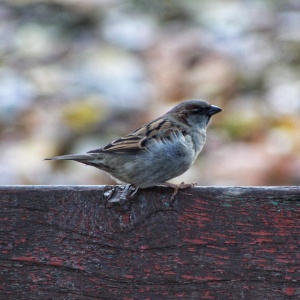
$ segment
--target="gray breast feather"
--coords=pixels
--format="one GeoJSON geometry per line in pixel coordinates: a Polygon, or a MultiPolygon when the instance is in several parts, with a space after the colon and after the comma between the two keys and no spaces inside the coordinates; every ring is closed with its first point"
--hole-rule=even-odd
{"type": "Polygon", "coordinates": [[[134,184],[143,188],[157,184],[159,182],[164,182],[180,175],[189,169],[192,161],[194,161],[196,153],[192,144],[192,141],[181,134],[178,134],[176,138],[174,135],[171,139],[166,139],[152,142],[151,144],[147,145],[146,151],[139,155],[133,155],[122,162],[118,161],[118,172],[112,175],[126,182],[125,177],[135,178],[134,184]]]}

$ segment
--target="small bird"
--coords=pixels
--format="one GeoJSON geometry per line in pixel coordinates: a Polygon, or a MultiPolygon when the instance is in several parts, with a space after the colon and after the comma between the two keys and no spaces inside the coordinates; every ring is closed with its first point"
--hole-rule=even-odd
{"type": "Polygon", "coordinates": [[[194,184],[183,184],[177,185],[166,182],[169,180],[182,174],[188,170],[196,159],[205,144],[206,138],[206,129],[212,116],[222,111],[219,107],[212,105],[202,100],[188,100],[182,102],[162,116],[148,123],[143,125],[131,133],[108,144],[103,147],[89,151],[85,154],[75,154],[46,158],[46,160],[72,160],[101,169],[106,172],[119,183],[124,183],[133,185],[136,190],[160,185],[172,187],[174,191],[172,198],[173,200],[179,189],[183,189],[196,185],[194,184]]]}

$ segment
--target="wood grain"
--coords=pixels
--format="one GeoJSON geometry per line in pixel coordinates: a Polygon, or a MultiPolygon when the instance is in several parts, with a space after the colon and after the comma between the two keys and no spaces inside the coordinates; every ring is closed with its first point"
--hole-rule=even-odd
{"type": "Polygon", "coordinates": [[[137,191],[131,204],[119,205],[122,187],[118,186],[8,186],[0,188],[0,299],[210,299],[300,299],[300,187],[197,187],[179,191],[174,202],[170,203],[172,189],[160,187],[137,191]]]}

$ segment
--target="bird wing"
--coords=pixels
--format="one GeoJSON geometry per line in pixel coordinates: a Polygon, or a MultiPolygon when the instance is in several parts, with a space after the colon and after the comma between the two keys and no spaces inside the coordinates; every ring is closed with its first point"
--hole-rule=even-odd
{"type": "Polygon", "coordinates": [[[120,138],[101,148],[92,150],[87,153],[111,153],[132,154],[141,151],[146,150],[146,146],[150,143],[155,141],[157,142],[166,140],[170,139],[172,134],[180,132],[184,135],[186,134],[185,130],[180,126],[169,120],[162,118],[160,118],[142,126],[133,132],[124,137],[120,138]]]}

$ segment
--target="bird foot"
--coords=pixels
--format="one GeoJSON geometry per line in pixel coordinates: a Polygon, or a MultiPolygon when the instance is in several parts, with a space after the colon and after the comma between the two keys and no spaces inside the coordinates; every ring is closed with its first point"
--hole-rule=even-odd
{"type": "Polygon", "coordinates": [[[195,183],[185,183],[183,182],[179,184],[175,184],[166,182],[161,185],[163,186],[170,187],[174,189],[174,191],[171,197],[171,202],[173,202],[178,192],[178,190],[189,188],[193,187],[197,185],[197,183],[193,182],[195,183]]]}

